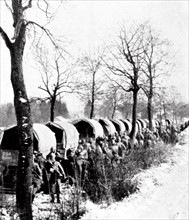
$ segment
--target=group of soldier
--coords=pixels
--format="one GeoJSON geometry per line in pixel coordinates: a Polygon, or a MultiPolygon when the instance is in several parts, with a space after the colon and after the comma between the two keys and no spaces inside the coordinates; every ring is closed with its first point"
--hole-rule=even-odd
{"type": "Polygon", "coordinates": [[[50,150],[49,154],[44,158],[42,154],[38,152],[34,152],[33,169],[33,200],[36,193],[40,190],[42,184],[44,193],[47,193],[51,195],[51,203],[55,202],[55,196],[56,194],[58,204],[60,201],[60,196],[61,182],[65,182],[68,181],[71,185],[78,181],[80,186],[82,187],[85,178],[87,167],[93,164],[93,160],[94,156],[100,157],[106,160],[115,165],[121,162],[123,158],[129,154],[132,148],[148,148],[153,147],[156,142],[160,141],[164,141],[167,143],[172,140],[170,138],[176,137],[178,132],[175,128],[170,126],[169,128],[159,130],[157,129],[151,131],[147,128],[145,128],[141,131],[137,133],[135,140],[130,140],[129,134],[127,132],[119,133],[117,132],[104,137],[92,138],[83,138],[79,140],[78,146],[76,150],[67,149],[66,154],[66,158],[62,156],[59,152],[52,148],[50,150]]]}
{"type": "Polygon", "coordinates": [[[45,159],[42,154],[39,152],[34,152],[33,158],[32,179],[32,201],[34,198],[36,193],[41,190],[41,186],[43,190],[47,195],[47,193],[51,195],[51,202],[54,203],[55,199],[55,193],[57,196],[57,203],[60,203],[60,198],[61,180],[64,180],[66,176],[64,170],[62,166],[58,160],[58,154],[53,147],[50,150],[49,154],[48,154],[45,159]]]}

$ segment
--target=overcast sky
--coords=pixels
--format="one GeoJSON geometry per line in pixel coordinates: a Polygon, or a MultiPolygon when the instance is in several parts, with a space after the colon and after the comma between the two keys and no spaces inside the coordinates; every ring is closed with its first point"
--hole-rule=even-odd
{"type": "MultiPolygon", "coordinates": [[[[181,1],[183,0],[173,1],[170,0],[166,1],[129,1],[125,0],[119,1],[94,1],[67,1],[59,11],[52,24],[53,29],[55,34],[60,34],[65,36],[68,40],[72,42],[70,48],[70,52],[77,56],[83,52],[91,50],[109,42],[112,37],[115,36],[120,24],[124,21],[128,25],[134,22],[137,23],[149,20],[152,26],[161,32],[162,38],[166,38],[173,43],[172,51],[176,53],[174,60],[176,66],[169,83],[175,85],[188,103],[189,102],[188,95],[188,21],[188,1],[181,1]]],[[[0,103],[11,102],[13,101],[13,93],[10,81],[10,60],[9,53],[1,39],[0,41],[0,72],[0,103]]],[[[40,91],[36,88],[39,86],[39,75],[30,67],[24,65],[24,75],[29,96],[38,96],[40,91]]],[[[9,11],[5,11],[3,5],[3,1],[0,1],[1,10],[0,19],[1,26],[8,32],[11,38],[13,33],[7,26],[11,25],[11,17],[8,16],[9,11]]],[[[39,18],[30,10],[33,14],[36,20],[39,18]]],[[[51,3],[55,3],[57,2],[52,0],[51,3]]]]}

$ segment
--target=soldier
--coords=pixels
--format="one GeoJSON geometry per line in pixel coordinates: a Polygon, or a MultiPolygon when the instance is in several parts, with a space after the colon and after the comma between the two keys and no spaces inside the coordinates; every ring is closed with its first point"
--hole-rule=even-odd
{"type": "Polygon", "coordinates": [[[99,136],[96,140],[96,154],[98,157],[102,157],[103,159],[103,153],[104,143],[102,138],[100,137],[99,136]]]}
{"type": "Polygon", "coordinates": [[[76,167],[78,172],[78,176],[80,181],[80,184],[83,185],[83,183],[85,176],[86,169],[88,161],[88,152],[86,148],[84,148],[84,146],[80,143],[77,149],[76,154],[76,167]]]}
{"type": "Polygon", "coordinates": [[[71,149],[68,149],[67,152],[67,160],[64,160],[67,162],[63,164],[65,165],[66,163],[66,172],[68,173],[66,173],[68,181],[69,184],[72,185],[75,183],[75,177],[76,179],[75,174],[75,151],[71,149]]]}
{"type": "Polygon", "coordinates": [[[118,151],[118,155],[123,159],[123,158],[125,155],[126,148],[122,141],[121,137],[119,136],[117,140],[118,151]]]}
{"type": "Polygon", "coordinates": [[[46,156],[47,161],[51,155],[51,154],[55,154],[56,152],[55,148],[53,147],[51,147],[50,150],[49,154],[46,156]]]}
{"type": "Polygon", "coordinates": [[[112,151],[113,156],[112,161],[113,165],[115,165],[119,163],[120,163],[119,148],[118,144],[117,143],[115,138],[113,138],[111,144],[110,148],[112,151]]]}
{"type": "Polygon", "coordinates": [[[50,190],[51,198],[51,202],[54,203],[55,195],[56,193],[57,197],[57,203],[60,203],[60,193],[61,183],[61,179],[65,178],[65,173],[61,165],[58,161],[55,160],[56,154],[52,152],[53,153],[49,154],[48,159],[46,165],[47,172],[49,173],[49,180],[50,190]]]}
{"type": "Polygon", "coordinates": [[[90,137],[89,139],[90,147],[92,152],[96,152],[96,147],[95,140],[94,139],[90,137]]]}

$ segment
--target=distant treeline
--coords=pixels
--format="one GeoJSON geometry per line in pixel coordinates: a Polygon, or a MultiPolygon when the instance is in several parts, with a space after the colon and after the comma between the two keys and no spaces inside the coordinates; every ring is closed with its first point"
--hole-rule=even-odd
{"type": "MultiPolygon", "coordinates": [[[[50,120],[50,101],[44,101],[36,100],[38,101],[31,100],[31,107],[32,117],[33,123],[41,123],[46,122],[50,120]]],[[[177,123],[177,122],[182,121],[183,118],[189,118],[189,104],[182,103],[173,109],[167,102],[167,108],[163,110],[165,113],[160,116],[157,110],[153,109],[154,114],[158,117],[167,118],[177,123]]],[[[0,104],[0,127],[6,127],[11,125],[16,124],[16,120],[14,107],[12,103],[5,104],[0,104]]],[[[97,117],[112,118],[113,107],[109,105],[104,101],[100,106],[96,106],[95,111],[95,116],[97,117]]],[[[54,113],[55,113],[55,117],[60,115],[65,118],[69,118],[73,116],[69,112],[69,111],[65,102],[56,101],[54,113]]],[[[117,112],[119,112],[119,118],[131,118],[131,110],[132,104],[126,101],[116,107],[117,112]]],[[[137,112],[138,116],[142,118],[147,118],[146,103],[142,102],[138,102],[137,112]]],[[[84,108],[84,115],[82,116],[89,118],[90,113],[91,103],[87,102],[84,108]]]]}
{"type": "MultiPolygon", "coordinates": [[[[50,103],[48,102],[37,101],[33,102],[32,100],[31,105],[31,107],[32,119],[34,123],[41,123],[49,121],[50,117],[50,103]]],[[[10,126],[16,124],[16,119],[14,105],[11,103],[6,103],[8,104],[4,104],[0,105],[0,127],[5,127],[10,126]]],[[[65,118],[69,118],[69,114],[66,103],[61,103],[60,101],[56,101],[55,110],[55,117],[60,115],[64,117],[65,118]]]]}

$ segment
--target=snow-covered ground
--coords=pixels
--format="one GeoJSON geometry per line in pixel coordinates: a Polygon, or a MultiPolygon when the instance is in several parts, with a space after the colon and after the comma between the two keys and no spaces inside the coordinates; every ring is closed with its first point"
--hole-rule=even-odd
{"type": "Polygon", "coordinates": [[[182,220],[189,219],[189,211],[188,213],[189,206],[188,201],[189,203],[189,174],[188,170],[189,164],[189,156],[188,152],[189,142],[189,128],[185,132],[186,143],[183,145],[176,145],[175,150],[173,156],[168,163],[162,164],[158,167],[154,167],[138,174],[135,178],[139,180],[140,184],[140,189],[137,193],[133,194],[128,198],[126,198],[121,202],[114,203],[110,206],[106,207],[102,205],[95,205],[90,202],[87,202],[86,207],[88,211],[81,219],[84,220],[92,220],[96,219],[103,220],[112,219],[116,220],[125,219],[138,219],[136,220],[145,219],[145,220],[152,219],[171,219],[169,220],[178,219],[182,220]]]}
{"type": "MultiPolygon", "coordinates": [[[[96,205],[89,201],[84,202],[85,208],[87,211],[81,218],[81,220],[96,220],[94,219],[103,220],[124,220],[128,219],[130,220],[134,219],[138,220],[142,219],[149,220],[153,219],[158,220],[177,219],[184,220],[189,219],[189,214],[188,210],[189,206],[188,201],[189,203],[189,169],[188,171],[189,163],[189,128],[184,132],[185,139],[184,137],[185,143],[181,145],[177,144],[174,148],[173,154],[166,163],[164,163],[157,167],[153,167],[147,170],[145,170],[135,176],[135,180],[139,183],[139,191],[138,191],[122,201],[114,203],[108,206],[106,204],[96,205]]],[[[62,193],[61,197],[62,203],[60,204],[55,203],[55,204],[50,203],[50,196],[39,193],[34,200],[33,207],[33,212],[34,220],[43,219],[47,219],[51,220],[59,219],[57,212],[60,213],[66,209],[64,202],[73,200],[72,196],[74,195],[72,187],[67,189],[65,185],[62,189],[62,193]]],[[[18,219],[16,214],[11,219],[6,209],[3,208],[0,213],[0,220],[18,219]]],[[[8,198],[12,201],[13,197],[8,198]]]]}

